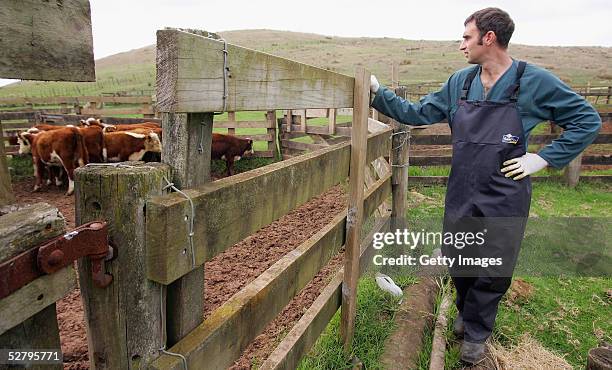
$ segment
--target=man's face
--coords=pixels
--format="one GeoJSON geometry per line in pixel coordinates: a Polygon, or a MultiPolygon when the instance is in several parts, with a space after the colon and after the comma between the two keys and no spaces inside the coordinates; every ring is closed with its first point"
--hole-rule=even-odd
{"type": "MultiPolygon", "coordinates": [[[[465,30],[463,34],[463,40],[460,45],[460,49],[464,54],[467,59],[468,63],[473,64],[477,64],[481,63],[483,54],[487,51],[487,47],[485,43],[481,42],[480,34],[474,20],[465,26],[465,30]]],[[[482,38],[487,38],[488,35],[486,35],[482,38]]]]}

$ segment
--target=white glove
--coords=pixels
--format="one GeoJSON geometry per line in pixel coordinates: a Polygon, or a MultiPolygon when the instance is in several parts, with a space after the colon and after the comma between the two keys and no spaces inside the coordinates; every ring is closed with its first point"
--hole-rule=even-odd
{"type": "Polygon", "coordinates": [[[370,88],[370,90],[372,94],[376,94],[380,86],[380,85],[376,77],[372,73],[371,77],[370,88]]]}
{"type": "Polygon", "coordinates": [[[508,160],[503,163],[503,166],[507,166],[501,169],[501,172],[506,173],[504,177],[511,177],[515,180],[519,180],[543,169],[548,165],[547,161],[538,155],[531,153],[527,153],[520,157],[508,160]]]}

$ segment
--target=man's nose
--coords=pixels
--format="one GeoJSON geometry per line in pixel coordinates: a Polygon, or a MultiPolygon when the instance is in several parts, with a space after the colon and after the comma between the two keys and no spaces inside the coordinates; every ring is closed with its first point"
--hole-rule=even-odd
{"type": "Polygon", "coordinates": [[[463,41],[460,43],[459,50],[464,50],[465,48],[465,41],[463,41]]]}

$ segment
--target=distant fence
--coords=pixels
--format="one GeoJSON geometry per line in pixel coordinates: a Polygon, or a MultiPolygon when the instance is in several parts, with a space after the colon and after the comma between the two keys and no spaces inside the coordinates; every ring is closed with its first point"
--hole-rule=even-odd
{"type": "MultiPolygon", "coordinates": [[[[18,132],[24,131],[36,124],[42,123],[60,125],[67,125],[69,124],[78,125],[80,120],[89,118],[94,114],[50,114],[45,111],[13,112],[0,111],[0,122],[2,123],[3,137],[7,155],[17,155],[19,147],[16,143],[16,136],[18,132]]],[[[224,128],[228,130],[228,134],[244,138],[248,137],[256,141],[264,141],[267,143],[266,150],[257,150],[253,153],[255,157],[271,158],[275,157],[276,149],[276,115],[275,111],[269,111],[264,116],[265,120],[259,121],[240,121],[236,119],[235,112],[228,112],[228,121],[215,121],[213,127],[216,128],[224,128]],[[236,135],[236,128],[257,128],[266,129],[266,134],[242,135],[236,135]]],[[[161,119],[155,118],[129,118],[94,115],[100,118],[106,123],[113,124],[131,124],[145,122],[155,122],[161,125],[161,119]]]]}
{"type": "Polygon", "coordinates": [[[155,103],[150,95],[143,96],[91,96],[69,97],[29,97],[7,98],[0,98],[0,110],[6,112],[14,111],[17,112],[38,111],[48,113],[52,113],[105,116],[141,114],[146,118],[155,117],[155,103]]]}
{"type": "MultiPolygon", "coordinates": [[[[581,85],[571,86],[571,88],[584,97],[593,104],[610,104],[612,93],[612,86],[601,86],[581,85]]],[[[444,82],[428,82],[424,83],[404,85],[407,90],[407,98],[411,100],[417,100],[430,93],[439,90],[442,86],[444,82]]]]}

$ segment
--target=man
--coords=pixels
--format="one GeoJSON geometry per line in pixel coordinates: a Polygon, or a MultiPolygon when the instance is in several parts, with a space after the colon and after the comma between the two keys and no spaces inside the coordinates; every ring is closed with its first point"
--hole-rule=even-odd
{"type": "MultiPolygon", "coordinates": [[[[416,103],[399,98],[390,90],[380,85],[373,75],[370,89],[375,95],[372,104],[374,108],[402,123],[413,125],[428,125],[447,119],[451,128],[453,145],[453,156],[446,197],[444,227],[446,231],[472,230],[477,225],[492,228],[486,238],[486,253],[490,256],[506,256],[506,273],[485,269],[463,275],[459,269],[449,269],[457,292],[456,304],[459,312],[454,328],[455,335],[465,337],[461,349],[461,359],[472,365],[484,359],[485,342],[492,332],[500,299],[510,286],[511,278],[523,235],[531,198],[531,185],[529,176],[549,165],[556,168],[564,167],[594,140],[601,126],[601,119],[592,106],[551,73],[539,67],[512,59],[507,50],[509,41],[514,30],[514,23],[507,13],[497,8],[486,8],[473,13],[464,21],[465,29],[460,47],[471,66],[452,74],[440,91],[428,95],[416,103]],[[526,152],[528,135],[538,122],[553,121],[564,129],[561,136],[536,154],[526,152]],[[480,221],[462,223],[468,217],[480,221]],[[513,220],[510,225],[499,221],[505,219],[513,220]]],[[[456,254],[459,246],[443,245],[444,255],[456,254]]]]}

